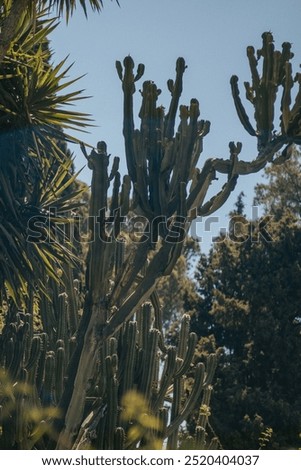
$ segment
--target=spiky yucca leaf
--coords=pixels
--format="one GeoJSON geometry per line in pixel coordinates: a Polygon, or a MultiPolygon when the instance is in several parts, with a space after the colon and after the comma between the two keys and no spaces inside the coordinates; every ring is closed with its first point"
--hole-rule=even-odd
{"type": "Polygon", "coordinates": [[[33,130],[43,128],[43,134],[48,131],[52,137],[65,138],[61,128],[84,129],[90,120],[87,114],[65,108],[76,101],[83,99],[82,90],[65,93],[61,93],[67,88],[74,84],[81,77],[68,81],[64,81],[71,66],[64,68],[66,59],[54,66],[50,63],[51,57],[47,37],[57,25],[53,20],[46,20],[42,18],[37,23],[35,29],[30,24],[1,65],[0,94],[1,98],[0,107],[0,123],[9,121],[14,127],[32,126],[33,130]]]}
{"type": "MultiPolygon", "coordinates": [[[[49,5],[50,8],[56,7],[60,14],[65,14],[68,22],[69,17],[73,14],[77,6],[80,5],[83,10],[85,15],[87,16],[87,6],[89,5],[93,11],[99,12],[103,7],[103,0],[87,0],[89,1],[83,0],[42,0],[42,3],[44,6],[49,5]]],[[[115,1],[119,6],[119,1],[117,0],[115,1]]]]}
{"type": "Polygon", "coordinates": [[[64,224],[69,223],[70,211],[78,205],[77,199],[80,194],[79,188],[74,189],[73,184],[77,176],[72,174],[72,159],[64,143],[73,138],[65,133],[65,128],[81,129],[88,125],[89,118],[86,114],[67,109],[65,105],[71,105],[76,99],[82,99],[82,91],[72,92],[64,91],[76,80],[66,81],[66,75],[70,67],[65,67],[65,60],[56,66],[50,64],[51,58],[47,37],[55,26],[55,22],[46,18],[41,14],[32,22],[25,23],[16,36],[17,40],[13,43],[4,59],[0,64],[0,294],[4,295],[8,294],[15,302],[20,303],[25,295],[29,286],[45,291],[45,286],[49,277],[61,283],[61,273],[65,266],[75,261],[70,241],[64,232],[64,224]]]}

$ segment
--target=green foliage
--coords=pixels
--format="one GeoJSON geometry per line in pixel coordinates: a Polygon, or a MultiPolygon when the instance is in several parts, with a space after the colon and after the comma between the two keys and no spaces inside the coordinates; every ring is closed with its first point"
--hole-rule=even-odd
{"type": "Polygon", "coordinates": [[[1,155],[0,180],[0,240],[1,250],[0,291],[2,299],[8,294],[14,301],[20,304],[28,295],[29,286],[45,291],[46,276],[59,281],[58,269],[64,269],[64,263],[72,263],[72,248],[70,244],[63,245],[58,241],[56,223],[67,224],[70,211],[77,206],[80,192],[71,188],[77,175],[72,175],[72,159],[66,148],[60,143],[68,138],[61,126],[73,128],[85,126],[88,118],[82,113],[68,110],[64,107],[77,99],[81,99],[81,92],[63,93],[61,92],[75,80],[66,82],[65,78],[69,68],[63,70],[64,62],[56,66],[50,64],[51,55],[49,50],[47,37],[55,26],[53,20],[46,19],[42,14],[36,18],[35,25],[31,21],[26,22],[0,65],[0,123],[1,127],[0,148],[1,155]]]}
{"type": "MultiPolygon", "coordinates": [[[[269,241],[260,231],[260,223],[249,221],[249,238],[242,243],[228,239],[220,239],[214,246],[208,258],[200,260],[197,273],[199,300],[191,302],[193,330],[200,335],[206,335],[204,324],[213,336],[216,347],[223,348],[217,372],[212,401],[212,424],[224,447],[234,449],[255,449],[259,446],[274,449],[298,448],[300,444],[301,412],[300,391],[301,376],[298,364],[301,351],[300,334],[300,290],[299,286],[301,259],[300,245],[301,239],[299,221],[285,211],[281,218],[271,220],[266,227],[271,237],[269,241]]],[[[285,168],[280,174],[279,190],[285,177],[285,168]]],[[[270,187],[273,195],[278,182],[276,178],[270,187]]],[[[269,202],[269,187],[265,186],[266,196],[269,202]]],[[[279,199],[285,198],[285,194],[279,193],[279,199]]],[[[287,197],[290,204],[288,191],[287,197]]]]}
{"type": "Polygon", "coordinates": [[[271,428],[266,428],[261,434],[259,438],[260,449],[262,449],[266,448],[272,437],[273,431],[273,429],[271,428]]]}
{"type": "Polygon", "coordinates": [[[183,253],[179,258],[175,266],[170,275],[159,280],[156,288],[159,297],[162,310],[162,319],[167,328],[170,328],[170,333],[172,334],[176,321],[180,319],[185,312],[185,298],[188,296],[192,296],[195,289],[195,284],[191,276],[193,264],[197,258],[200,251],[199,244],[193,239],[188,237],[183,248],[183,253]]]}
{"type": "Polygon", "coordinates": [[[301,196],[301,172],[300,153],[298,148],[292,150],[292,155],[289,160],[288,160],[281,165],[275,165],[270,167],[265,170],[264,176],[267,181],[266,183],[258,183],[255,188],[255,194],[254,203],[262,206],[266,214],[271,215],[277,219],[281,218],[285,212],[289,212],[294,216],[300,218],[301,196]]]}

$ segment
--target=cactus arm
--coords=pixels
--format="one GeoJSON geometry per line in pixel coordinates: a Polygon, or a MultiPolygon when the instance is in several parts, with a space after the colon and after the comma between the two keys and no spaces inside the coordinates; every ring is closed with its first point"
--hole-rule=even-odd
{"type": "Polygon", "coordinates": [[[56,449],[61,450],[72,448],[73,442],[78,432],[83,415],[85,400],[85,396],[83,393],[92,374],[98,351],[95,339],[95,325],[97,325],[99,317],[102,316],[96,308],[93,308],[92,314],[89,326],[85,335],[82,353],[79,360],[78,366],[71,397],[68,408],[66,413],[64,426],[60,433],[57,444],[56,449]]]}
{"type": "Polygon", "coordinates": [[[234,75],[233,74],[230,81],[232,94],[234,101],[236,111],[241,123],[247,132],[252,136],[257,136],[256,132],[250,122],[248,116],[242,103],[239,95],[240,95],[238,87],[238,77],[234,75]]]}
{"type": "Polygon", "coordinates": [[[116,63],[117,72],[122,84],[124,95],[124,116],[123,131],[125,142],[126,157],[127,161],[127,166],[131,180],[135,183],[137,179],[135,164],[136,159],[134,146],[133,145],[134,123],[133,112],[133,95],[135,91],[135,82],[141,78],[144,72],[144,65],[139,63],[136,76],[134,76],[134,60],[129,56],[124,59],[123,65],[124,67],[124,75],[122,75],[123,70],[120,62],[118,60],[116,63]]]}
{"type": "Polygon", "coordinates": [[[120,274],[120,270],[124,262],[125,252],[125,241],[124,239],[120,237],[117,241],[116,243],[115,252],[115,265],[114,269],[115,273],[115,279],[117,275],[120,274]]]}
{"type": "Polygon", "coordinates": [[[231,166],[229,169],[228,178],[228,182],[224,184],[221,191],[211,198],[203,207],[199,207],[199,215],[209,215],[219,209],[225,202],[228,198],[231,193],[235,188],[238,176],[237,172],[238,164],[238,155],[241,150],[241,145],[239,142],[236,146],[232,141],[229,145],[231,154],[230,157],[231,166]]]}
{"type": "Polygon", "coordinates": [[[56,403],[59,403],[59,401],[61,397],[63,392],[64,383],[64,369],[65,369],[64,365],[65,359],[65,350],[63,347],[59,347],[56,352],[55,359],[55,391],[56,403]]]}
{"type": "Polygon", "coordinates": [[[206,370],[206,371],[204,383],[204,387],[208,387],[212,382],[216,368],[217,364],[217,355],[215,354],[211,354],[207,357],[206,370]]]}
{"type": "Polygon", "coordinates": [[[115,285],[110,300],[109,307],[118,307],[127,296],[132,291],[132,287],[139,273],[145,264],[147,260],[147,255],[149,251],[150,244],[147,238],[142,236],[138,247],[133,247],[130,253],[123,266],[122,270],[115,280],[115,285]]]}
{"type": "Polygon", "coordinates": [[[53,404],[54,403],[53,390],[53,382],[55,367],[55,356],[53,351],[49,351],[46,357],[45,366],[45,376],[41,399],[44,406],[49,406],[53,404]]]}
{"type": "Polygon", "coordinates": [[[175,122],[176,114],[178,107],[179,100],[182,92],[183,84],[183,75],[186,68],[185,60],[182,58],[178,58],[176,65],[176,78],[174,84],[170,79],[168,82],[168,87],[171,93],[172,98],[170,103],[169,110],[167,114],[164,132],[164,137],[169,140],[173,137],[174,131],[175,122]]]}
{"type": "Polygon", "coordinates": [[[155,320],[154,321],[154,328],[159,330],[160,332],[159,342],[159,346],[162,352],[164,353],[168,352],[164,343],[163,324],[162,314],[161,309],[160,302],[158,294],[156,290],[155,290],[151,293],[150,298],[150,300],[152,304],[154,311],[155,320]]]}
{"type": "Polygon", "coordinates": [[[111,336],[117,332],[125,321],[129,320],[133,314],[149,297],[155,288],[157,279],[165,272],[165,266],[169,265],[171,250],[172,252],[173,245],[164,240],[160,249],[153,258],[146,269],[145,275],[135,289],[124,301],[108,322],[103,331],[104,337],[107,338],[111,336]]]}
{"type": "Polygon", "coordinates": [[[252,79],[252,88],[257,90],[260,85],[260,79],[257,67],[258,62],[255,56],[255,51],[253,46],[248,46],[247,49],[247,55],[249,63],[252,79]]]}
{"type": "Polygon", "coordinates": [[[187,399],[183,408],[169,425],[166,430],[166,436],[168,437],[173,434],[181,423],[186,419],[189,414],[194,408],[197,401],[202,391],[205,368],[203,364],[199,363],[196,368],[195,379],[194,385],[190,395],[187,399]]]}
{"type": "Polygon", "coordinates": [[[114,177],[114,182],[112,195],[110,207],[110,215],[111,217],[114,216],[115,211],[117,211],[120,207],[119,198],[119,194],[121,182],[120,173],[117,171],[114,177]]]}
{"type": "Polygon", "coordinates": [[[131,180],[129,176],[125,175],[123,178],[123,180],[120,197],[120,206],[121,214],[127,214],[129,210],[129,204],[131,185],[131,180]]]}
{"type": "Polygon", "coordinates": [[[125,349],[127,350],[127,354],[122,358],[123,360],[122,369],[124,372],[121,388],[120,386],[120,393],[122,397],[128,390],[130,390],[133,385],[134,381],[134,374],[135,358],[137,337],[138,333],[137,328],[137,323],[132,321],[127,324],[126,338],[125,341],[125,349]]]}
{"type": "Polygon", "coordinates": [[[159,390],[156,396],[153,400],[152,407],[151,407],[154,412],[157,412],[163,405],[166,393],[172,382],[177,365],[176,360],[176,348],[171,346],[167,350],[167,358],[165,364],[164,370],[163,370],[159,386],[159,390]]]}
{"type": "Polygon", "coordinates": [[[283,134],[287,134],[289,127],[291,115],[290,109],[291,99],[291,90],[293,86],[292,72],[292,68],[291,63],[287,62],[285,65],[285,74],[283,88],[283,93],[281,103],[281,109],[282,113],[281,118],[281,126],[283,134]]]}
{"type": "Polygon", "coordinates": [[[117,420],[118,410],[118,384],[114,369],[114,356],[108,356],[105,361],[106,363],[106,373],[108,380],[107,392],[108,394],[108,408],[106,414],[106,443],[107,441],[106,449],[114,449],[114,437],[117,420]]]}
{"type": "Polygon", "coordinates": [[[187,350],[184,357],[184,360],[181,365],[178,369],[175,375],[175,377],[179,377],[184,375],[188,370],[191,365],[198,339],[196,334],[194,333],[190,333],[188,337],[187,348],[187,350]]]}
{"type": "MultiPolygon", "coordinates": [[[[183,378],[179,377],[174,379],[173,390],[173,396],[172,401],[171,414],[170,418],[172,423],[177,421],[182,415],[181,410],[181,401],[183,394],[183,378]]],[[[167,428],[165,434],[167,438],[167,449],[175,449],[177,446],[179,428],[179,424],[172,427],[171,428],[171,424],[167,428]]],[[[182,422],[182,419],[178,421],[182,422]]]]}
{"type": "Polygon", "coordinates": [[[115,431],[115,436],[114,441],[115,443],[114,448],[119,450],[123,450],[125,447],[125,432],[123,428],[121,427],[117,427],[115,431]]]}
{"type": "Polygon", "coordinates": [[[142,377],[140,387],[141,391],[147,400],[149,400],[151,396],[152,388],[152,384],[154,380],[156,367],[156,362],[157,350],[160,333],[158,330],[150,329],[148,337],[148,343],[147,347],[144,351],[143,361],[144,363],[142,377]]]}

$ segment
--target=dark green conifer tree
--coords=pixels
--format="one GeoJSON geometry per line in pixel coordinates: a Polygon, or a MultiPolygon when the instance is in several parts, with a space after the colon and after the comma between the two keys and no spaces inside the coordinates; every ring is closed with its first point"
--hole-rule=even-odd
{"type": "MultiPolygon", "coordinates": [[[[224,447],[228,449],[255,449],[263,445],[271,449],[300,448],[301,414],[301,374],[299,365],[301,356],[301,236],[298,197],[301,184],[299,159],[298,154],[281,168],[276,166],[266,171],[267,183],[258,185],[256,189],[256,201],[261,203],[266,214],[262,221],[244,221],[244,233],[240,240],[229,231],[229,238],[220,238],[213,247],[208,257],[203,256],[198,265],[196,274],[199,298],[187,303],[193,317],[193,328],[205,344],[204,337],[211,338],[210,344],[223,350],[217,372],[212,402],[212,424],[224,447]],[[261,440],[268,429],[268,441],[261,440]]],[[[244,208],[240,197],[235,210],[231,214],[232,218],[243,217],[244,208]]],[[[190,422],[193,427],[193,417],[190,422]]]]}

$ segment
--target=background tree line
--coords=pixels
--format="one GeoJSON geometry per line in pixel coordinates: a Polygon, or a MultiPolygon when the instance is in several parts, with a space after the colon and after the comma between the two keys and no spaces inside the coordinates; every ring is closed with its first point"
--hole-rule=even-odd
{"type": "MultiPolygon", "coordinates": [[[[211,403],[212,414],[210,421],[225,448],[238,449],[253,449],[260,446],[270,449],[300,448],[301,410],[300,394],[301,322],[300,299],[301,292],[300,213],[301,166],[299,151],[295,151],[291,159],[282,165],[268,168],[265,172],[267,183],[256,184],[254,203],[262,208],[263,216],[258,220],[248,220],[244,214],[243,193],[239,196],[235,208],[230,214],[230,233],[219,235],[208,254],[195,255],[198,260],[194,282],[186,289],[180,280],[178,289],[186,290],[184,297],[184,311],[189,312],[192,318],[191,329],[199,335],[199,360],[211,352],[219,353],[219,365],[216,372],[211,403]],[[260,220],[264,222],[266,231],[260,232],[260,220]]],[[[191,431],[196,423],[192,414],[189,424],[191,431]]],[[[177,327],[171,324],[171,332],[177,327]]]]}

